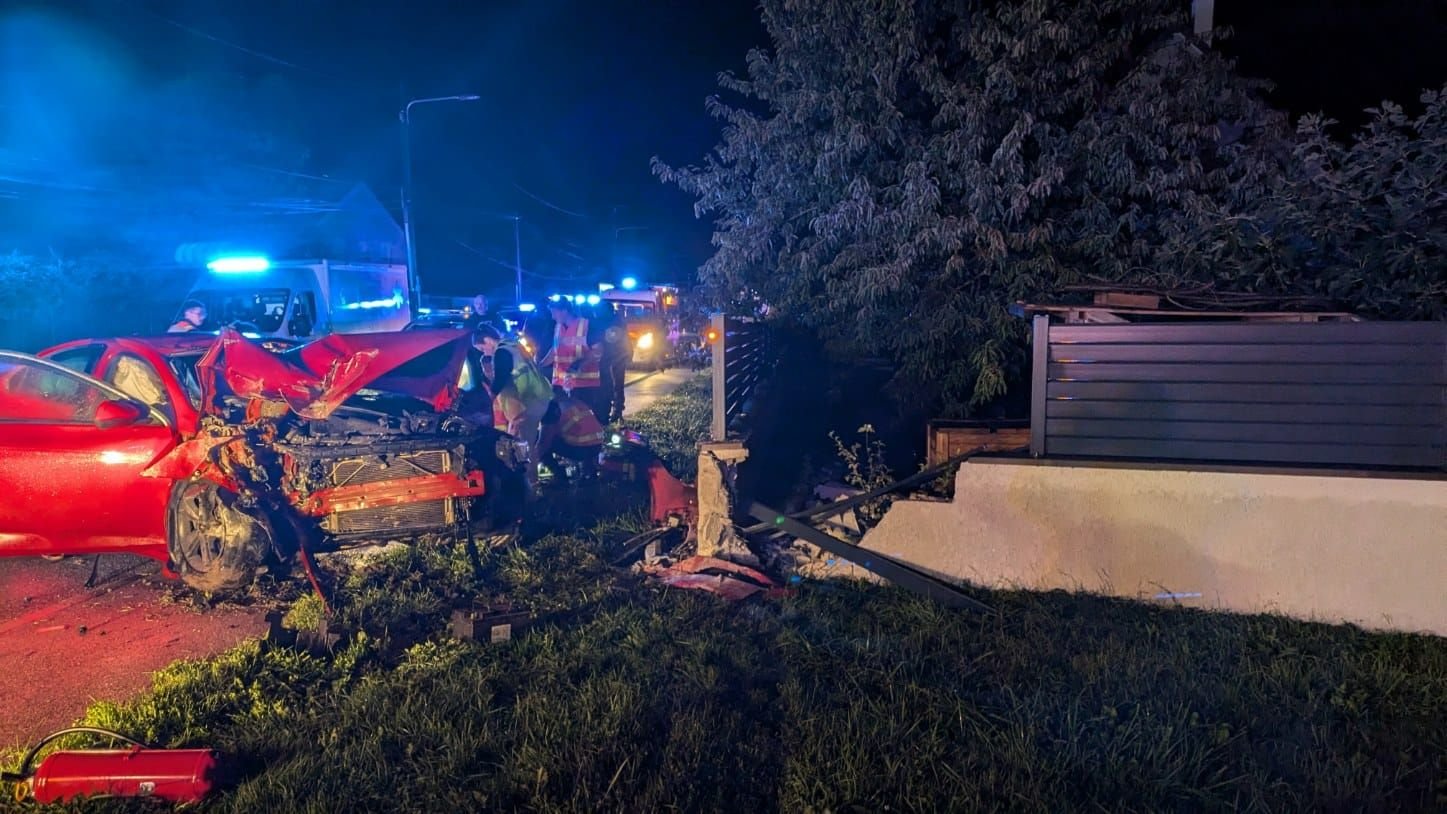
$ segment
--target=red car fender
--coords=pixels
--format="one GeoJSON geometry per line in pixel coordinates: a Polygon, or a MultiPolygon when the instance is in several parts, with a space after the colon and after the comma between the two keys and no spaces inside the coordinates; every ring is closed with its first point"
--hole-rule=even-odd
{"type": "Polygon", "coordinates": [[[211,450],[231,440],[230,437],[205,435],[191,438],[182,442],[174,447],[166,454],[142,471],[142,477],[159,478],[168,478],[174,480],[184,480],[193,476],[210,457],[211,450]]]}

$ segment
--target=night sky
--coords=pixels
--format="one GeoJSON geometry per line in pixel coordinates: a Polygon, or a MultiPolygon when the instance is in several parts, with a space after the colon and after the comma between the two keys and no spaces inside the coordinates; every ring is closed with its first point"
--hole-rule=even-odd
{"type": "MultiPolygon", "coordinates": [[[[561,278],[623,270],[658,279],[687,279],[708,252],[709,223],[694,220],[688,197],[651,177],[647,162],[654,154],[673,164],[697,162],[718,139],[718,125],[703,110],[720,70],[742,70],[747,50],[767,41],[750,0],[595,2],[552,0],[498,4],[417,0],[67,0],[63,3],[0,2],[0,42],[9,54],[0,106],[1,172],[24,173],[61,154],[78,165],[96,159],[93,133],[87,150],[56,151],[70,130],[85,129],[83,111],[90,104],[125,110],[126,99],[181,78],[270,88],[267,95],[236,100],[237,121],[283,146],[273,171],[300,171],[321,188],[365,181],[400,216],[401,148],[397,111],[410,98],[476,93],[481,101],[416,106],[412,126],[419,265],[430,289],[460,293],[506,283],[513,258],[512,217],[521,217],[523,261],[531,287],[562,286],[561,278]]],[[[1237,36],[1223,44],[1249,74],[1269,77],[1279,84],[1272,100],[1296,114],[1319,109],[1356,124],[1359,109],[1388,96],[1407,101],[1447,78],[1447,4],[1422,0],[1283,2],[1217,0],[1217,23],[1236,27],[1237,36]]]]}

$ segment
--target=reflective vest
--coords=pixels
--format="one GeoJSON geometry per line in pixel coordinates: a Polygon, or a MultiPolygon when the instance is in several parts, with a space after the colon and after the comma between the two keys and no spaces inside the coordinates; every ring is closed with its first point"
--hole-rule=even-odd
{"type": "Polygon", "coordinates": [[[526,405],[517,395],[513,388],[509,387],[497,394],[493,400],[492,405],[495,429],[501,432],[510,432],[511,423],[526,413],[526,405]]]}
{"type": "Polygon", "coordinates": [[[527,405],[545,406],[553,397],[552,386],[536,365],[530,354],[518,344],[511,341],[501,341],[498,348],[508,351],[512,358],[512,383],[518,397],[527,405]]]}
{"type": "Polygon", "coordinates": [[[554,352],[553,384],[563,386],[569,376],[569,370],[575,361],[584,359],[579,371],[571,375],[571,386],[575,389],[601,386],[599,360],[588,358],[588,344],[587,340],[588,322],[587,318],[577,318],[570,329],[560,322],[555,329],[554,352]]]}
{"type": "Polygon", "coordinates": [[[565,443],[577,447],[587,447],[603,445],[606,432],[590,408],[580,401],[568,400],[561,406],[560,433],[565,443]]]}

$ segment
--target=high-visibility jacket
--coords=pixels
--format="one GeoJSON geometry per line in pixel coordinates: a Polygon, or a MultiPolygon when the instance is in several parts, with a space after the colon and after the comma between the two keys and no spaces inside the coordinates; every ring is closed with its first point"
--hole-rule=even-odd
{"type": "Polygon", "coordinates": [[[530,354],[518,344],[508,340],[499,343],[499,348],[508,352],[512,359],[512,385],[523,404],[543,408],[553,397],[552,386],[536,365],[530,354]]]}
{"type": "Polygon", "coordinates": [[[495,396],[492,403],[494,423],[495,429],[502,432],[510,432],[511,423],[524,415],[526,411],[526,405],[518,396],[513,387],[508,387],[495,396]]]}
{"type": "Polygon", "coordinates": [[[571,366],[579,359],[583,359],[579,371],[571,374],[571,386],[575,389],[601,386],[599,359],[590,358],[587,339],[588,323],[587,318],[576,318],[570,328],[560,322],[556,327],[553,351],[554,366],[552,382],[556,385],[566,385],[571,366]]]}
{"type": "Polygon", "coordinates": [[[577,400],[567,400],[561,404],[560,433],[565,443],[577,447],[591,447],[603,444],[605,436],[605,429],[598,421],[592,410],[588,406],[577,400]]]}

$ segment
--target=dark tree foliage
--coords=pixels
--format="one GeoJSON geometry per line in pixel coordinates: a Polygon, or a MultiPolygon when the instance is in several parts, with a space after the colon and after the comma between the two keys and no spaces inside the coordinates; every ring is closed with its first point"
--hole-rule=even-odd
{"type": "MultiPolygon", "coordinates": [[[[1376,142],[1347,151],[1328,142],[1309,122],[1297,148],[1282,116],[1261,102],[1262,84],[1236,76],[1229,60],[1186,39],[1188,4],[1174,0],[1062,0],[874,3],[861,0],[765,0],[763,14],[773,49],[750,52],[747,77],[721,75],[721,85],[744,99],[734,106],[711,98],[710,111],[725,122],[722,142],[702,165],[677,169],[654,159],[655,173],[697,197],[696,213],[716,216],[715,253],[702,270],[702,278],[730,298],[757,291],[782,314],[808,325],[835,350],[889,358],[899,366],[899,392],[961,412],[997,398],[1022,373],[1025,322],[1008,315],[1011,302],[1049,296],[1082,281],[1309,294],[1322,293],[1302,276],[1308,259],[1336,267],[1359,255],[1357,242],[1316,218],[1332,196],[1372,199],[1367,178],[1344,190],[1334,176],[1346,164],[1417,199],[1442,169],[1425,159],[1385,180],[1377,161],[1417,137],[1399,120],[1376,142]]],[[[1332,294],[1364,293],[1376,284],[1346,276],[1324,286],[1332,294]]],[[[1411,249],[1392,242],[1399,263],[1409,265],[1429,248],[1442,245],[1419,241],[1411,249]]],[[[1391,289],[1404,297],[1415,283],[1408,281],[1391,289]]],[[[1385,198],[1362,206],[1392,208],[1385,198]]]]}

